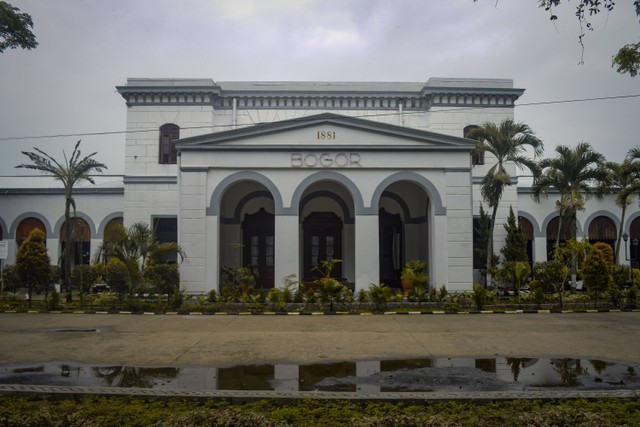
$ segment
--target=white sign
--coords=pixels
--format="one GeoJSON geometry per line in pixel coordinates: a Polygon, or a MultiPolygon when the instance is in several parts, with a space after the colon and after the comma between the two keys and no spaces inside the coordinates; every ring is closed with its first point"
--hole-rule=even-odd
{"type": "Polygon", "coordinates": [[[0,240],[0,259],[7,259],[8,257],[8,241],[0,240]]]}

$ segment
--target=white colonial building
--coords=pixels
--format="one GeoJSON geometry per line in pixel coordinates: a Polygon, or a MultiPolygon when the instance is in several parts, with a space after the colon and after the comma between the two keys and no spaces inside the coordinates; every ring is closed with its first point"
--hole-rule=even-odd
{"type": "MultiPolygon", "coordinates": [[[[182,286],[190,293],[204,293],[219,288],[222,266],[251,265],[259,272],[258,287],[279,286],[284,278],[293,274],[300,280],[311,280],[318,274],[314,269],[322,260],[341,259],[333,274],[343,278],[355,289],[366,289],[372,283],[398,284],[400,270],[407,259],[425,259],[432,284],[454,291],[470,290],[474,279],[473,225],[480,206],[479,182],[493,159],[472,157],[474,142],[463,137],[472,127],[513,117],[514,103],[525,90],[514,88],[511,80],[433,78],[424,83],[259,82],[218,82],[196,79],[131,79],[117,88],[127,105],[127,126],[125,172],[123,179],[104,178],[98,186],[83,187],[77,194],[79,217],[86,223],[83,248],[86,262],[95,252],[109,222],[146,222],[154,227],[161,241],[179,241],[188,256],[180,266],[182,286]]],[[[63,198],[57,189],[8,180],[0,181],[0,237],[10,241],[8,263],[12,263],[21,240],[32,227],[45,230],[52,260],[61,252],[63,198]]],[[[558,225],[553,197],[538,205],[531,199],[527,183],[518,184],[513,166],[514,185],[507,188],[498,214],[496,230],[497,248],[505,240],[502,226],[512,205],[529,241],[529,254],[534,261],[544,260],[558,225]]],[[[580,234],[596,240],[615,241],[620,224],[618,210],[611,199],[589,201],[579,220],[580,234]]],[[[624,231],[640,238],[640,211],[633,205],[624,231]]]]}

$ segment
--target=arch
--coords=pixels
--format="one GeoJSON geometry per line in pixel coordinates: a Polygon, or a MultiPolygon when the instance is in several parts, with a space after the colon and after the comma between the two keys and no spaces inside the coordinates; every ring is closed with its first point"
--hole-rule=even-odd
{"type": "MultiPolygon", "coordinates": [[[[85,221],[89,227],[91,238],[101,238],[97,235],[95,225],[93,221],[90,216],[83,212],[76,212],[74,216],[72,213],[72,219],[76,217],[85,221]]],[[[54,236],[60,238],[61,238],[61,229],[64,223],[64,215],[56,223],[55,228],[55,232],[54,236]]]]}
{"type": "Polygon", "coordinates": [[[251,200],[260,197],[272,198],[272,194],[268,191],[254,191],[242,197],[242,198],[238,203],[234,211],[233,218],[221,218],[224,222],[229,223],[234,223],[239,224],[242,220],[241,215],[244,208],[247,203],[251,200]]]}
{"type": "MultiPolygon", "coordinates": [[[[83,242],[91,240],[91,230],[90,226],[83,218],[79,217],[71,217],[72,231],[75,235],[74,241],[83,241],[83,242]],[[80,226],[78,227],[76,226],[76,222],[80,226]]],[[[59,232],[59,239],[61,243],[66,243],[66,235],[65,231],[67,226],[66,222],[61,225],[59,232]]]]}
{"type": "Polygon", "coordinates": [[[324,197],[329,198],[336,202],[340,207],[342,211],[345,224],[354,224],[354,218],[355,217],[351,216],[349,207],[345,201],[334,193],[327,191],[315,191],[304,196],[300,203],[300,210],[302,211],[305,205],[314,198],[319,197],[324,197]]]}
{"type": "Polygon", "coordinates": [[[522,211],[518,211],[517,213],[517,217],[520,218],[526,219],[531,224],[533,231],[533,237],[545,237],[545,233],[542,233],[542,231],[535,217],[529,213],[527,212],[522,211]]]}
{"type": "Polygon", "coordinates": [[[119,218],[123,218],[124,214],[120,211],[121,212],[114,212],[106,216],[105,217],[101,222],[98,228],[97,233],[98,236],[104,236],[104,235],[106,228],[112,220],[119,218]]]}
{"type": "Polygon", "coordinates": [[[381,199],[385,197],[391,199],[398,204],[402,212],[403,218],[408,219],[406,220],[411,220],[410,210],[405,200],[400,196],[390,191],[384,191],[381,196],[381,199]]]}
{"type": "Polygon", "coordinates": [[[53,231],[48,220],[42,214],[35,212],[27,212],[18,216],[13,222],[10,229],[9,233],[8,238],[15,238],[18,226],[24,219],[31,218],[35,218],[39,220],[44,225],[45,229],[45,235],[53,237],[53,231]]]}
{"type": "Polygon", "coordinates": [[[322,171],[311,175],[302,180],[295,190],[292,199],[290,213],[297,215],[301,207],[301,199],[306,189],[313,184],[322,181],[334,181],[344,186],[350,194],[354,204],[354,215],[369,213],[364,207],[362,196],[357,186],[347,177],[339,173],[327,171],[322,171]]]}
{"type": "Polygon", "coordinates": [[[282,197],[276,185],[268,178],[260,173],[249,171],[242,171],[233,174],[221,180],[212,193],[209,206],[206,211],[207,216],[220,215],[220,203],[225,192],[231,185],[244,181],[254,181],[262,185],[267,188],[274,200],[274,209],[276,215],[283,213],[282,197]]]}
{"type": "Polygon", "coordinates": [[[34,229],[39,229],[45,233],[45,243],[47,235],[46,230],[46,225],[38,218],[32,216],[22,219],[17,226],[15,237],[16,242],[19,248],[28,236],[34,229]]]}
{"type": "MultiPolygon", "coordinates": [[[[592,238],[591,233],[592,226],[594,221],[599,221],[599,218],[605,218],[608,220],[610,220],[615,229],[615,237],[613,237],[613,240],[617,239],[617,232],[620,228],[620,222],[618,218],[614,216],[608,211],[601,210],[592,213],[585,222],[585,229],[583,235],[588,236],[590,240],[592,238]]],[[[600,227],[605,225],[601,222],[593,226],[595,227],[600,227]]],[[[610,238],[606,240],[611,240],[610,238]]]]}
{"type": "Polygon", "coordinates": [[[382,194],[389,185],[399,181],[408,181],[416,183],[425,191],[429,198],[432,207],[433,207],[433,215],[446,215],[446,209],[443,205],[441,196],[437,188],[430,180],[423,176],[412,172],[398,172],[386,178],[378,185],[373,194],[371,204],[377,215],[377,206],[379,205],[382,194]]]}
{"type": "MultiPolygon", "coordinates": [[[[556,212],[550,214],[543,220],[542,225],[540,230],[542,234],[542,237],[548,237],[547,234],[547,230],[549,226],[549,223],[555,219],[555,218],[559,218],[559,214],[556,212]]],[[[576,227],[578,235],[582,232],[582,228],[578,219],[576,219],[576,227]]]]}
{"type": "Polygon", "coordinates": [[[110,232],[111,227],[117,224],[123,226],[123,216],[117,216],[110,219],[106,224],[102,230],[101,234],[103,242],[113,242],[117,240],[117,234],[112,231],[110,232]]]}
{"type": "Polygon", "coordinates": [[[9,234],[5,221],[0,217],[0,240],[7,238],[8,238],[8,234],[9,234]]]}
{"type": "MultiPolygon", "coordinates": [[[[632,226],[633,222],[640,218],[640,211],[637,211],[630,215],[626,221],[625,220],[624,226],[623,233],[628,233],[626,234],[632,235],[631,230],[632,232],[632,226]]],[[[639,235],[638,233],[638,238],[640,238],[640,219],[638,222],[638,229],[639,235]]]]}

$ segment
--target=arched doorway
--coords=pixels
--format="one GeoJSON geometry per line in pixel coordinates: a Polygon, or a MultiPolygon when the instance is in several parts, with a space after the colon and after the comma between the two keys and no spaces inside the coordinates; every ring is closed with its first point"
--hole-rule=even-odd
{"type": "Polygon", "coordinates": [[[259,211],[253,214],[245,214],[242,224],[243,244],[243,265],[249,265],[257,272],[256,285],[261,288],[272,288],[274,284],[275,246],[274,214],[268,212],[262,207],[259,211]]]}
{"type": "MultiPolygon", "coordinates": [[[[90,262],[91,250],[91,231],[89,225],[84,219],[76,217],[71,219],[69,223],[71,228],[70,253],[72,265],[89,264],[90,262]]],[[[64,256],[67,243],[67,224],[65,221],[60,230],[60,245],[62,265],[64,265],[64,256]]]]}
{"type": "Polygon", "coordinates": [[[34,229],[38,229],[45,234],[45,245],[46,243],[46,230],[45,226],[42,221],[34,217],[30,217],[22,220],[19,224],[16,230],[15,238],[18,249],[34,229]]]}
{"type": "Polygon", "coordinates": [[[313,184],[304,191],[301,199],[299,216],[301,223],[301,275],[303,282],[310,282],[321,277],[321,272],[317,270],[322,267],[322,263],[337,260],[342,262],[335,263],[331,275],[335,278],[339,278],[351,283],[355,282],[355,243],[354,204],[350,193],[338,182],[330,181],[321,181],[313,184]]]}
{"type": "Polygon", "coordinates": [[[628,243],[623,241],[622,244],[628,244],[628,250],[629,258],[631,261],[631,265],[634,269],[640,267],[640,246],[633,243],[640,241],[640,217],[636,217],[631,223],[629,229],[629,236],[628,243]]]}
{"type": "Polygon", "coordinates": [[[534,235],[533,226],[531,222],[527,219],[519,215],[518,219],[519,227],[526,241],[526,246],[527,254],[530,266],[533,267],[534,262],[533,253],[533,247],[534,235]]]}
{"type": "Polygon", "coordinates": [[[590,243],[602,242],[610,245],[615,254],[615,243],[617,239],[617,229],[615,223],[611,218],[602,215],[593,219],[589,225],[588,235],[590,243]]]}
{"type": "MultiPolygon", "coordinates": [[[[235,183],[225,190],[220,203],[220,265],[222,269],[230,267],[245,267],[251,271],[257,289],[268,289],[273,288],[275,283],[274,270],[276,256],[275,251],[275,232],[274,201],[272,195],[265,186],[257,182],[248,180],[235,183]]],[[[226,285],[222,279],[221,286],[226,285]]]]}
{"type": "Polygon", "coordinates": [[[430,270],[429,225],[429,198],[425,191],[418,185],[410,181],[398,181],[390,185],[382,192],[379,204],[379,227],[380,281],[392,287],[400,287],[400,275],[405,262],[409,260],[423,260],[427,262],[427,274],[430,270]]]}
{"type": "Polygon", "coordinates": [[[560,234],[558,234],[560,225],[560,217],[556,216],[549,222],[546,229],[547,243],[547,260],[553,260],[553,253],[556,242],[561,245],[571,238],[571,233],[567,221],[562,221],[562,229],[560,230],[560,234]]]}

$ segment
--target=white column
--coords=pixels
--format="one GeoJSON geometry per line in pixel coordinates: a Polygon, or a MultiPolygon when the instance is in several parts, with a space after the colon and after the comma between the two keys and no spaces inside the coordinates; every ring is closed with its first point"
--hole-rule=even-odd
{"type": "Polygon", "coordinates": [[[449,267],[448,263],[449,253],[449,249],[447,229],[447,217],[444,215],[433,215],[433,226],[429,228],[432,235],[430,238],[430,257],[429,274],[431,281],[431,285],[437,289],[446,284],[449,290],[449,267]]]}
{"type": "Polygon", "coordinates": [[[547,238],[543,236],[544,237],[539,237],[535,236],[534,239],[534,262],[543,262],[547,260],[547,238]]]}
{"type": "Polygon", "coordinates": [[[283,278],[293,274],[296,276],[296,280],[301,280],[300,274],[299,259],[300,248],[299,247],[299,224],[297,215],[275,215],[275,252],[274,283],[275,287],[281,287],[283,278]]]}
{"type": "Polygon", "coordinates": [[[357,292],[362,289],[368,289],[371,283],[378,284],[380,280],[379,273],[379,225],[378,214],[373,215],[357,215],[355,219],[355,291],[357,292]]]}
{"type": "Polygon", "coordinates": [[[220,278],[219,255],[219,237],[220,233],[219,226],[219,219],[217,215],[206,216],[206,242],[205,259],[206,271],[205,273],[207,290],[214,289],[218,292],[220,291],[220,286],[219,282],[220,278]]]}

